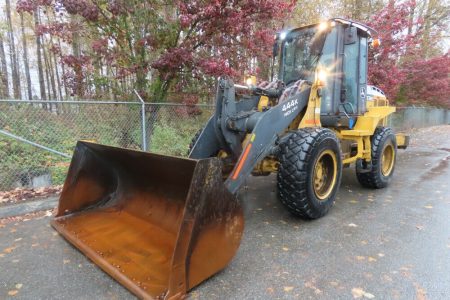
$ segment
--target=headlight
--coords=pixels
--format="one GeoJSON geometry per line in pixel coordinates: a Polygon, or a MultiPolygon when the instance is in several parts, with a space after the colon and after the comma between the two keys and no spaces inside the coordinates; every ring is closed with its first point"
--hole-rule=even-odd
{"type": "Polygon", "coordinates": [[[250,87],[251,86],[256,86],[256,76],[250,75],[251,76],[246,76],[245,81],[246,85],[250,87]]]}
{"type": "Polygon", "coordinates": [[[317,84],[321,86],[324,86],[326,82],[328,77],[328,73],[327,70],[323,69],[319,69],[317,72],[317,84]]]}
{"type": "Polygon", "coordinates": [[[329,25],[327,21],[323,21],[325,22],[321,22],[318,27],[319,31],[325,31],[328,27],[329,25]]]}
{"type": "Polygon", "coordinates": [[[374,39],[373,39],[371,43],[372,47],[375,48],[379,47],[381,43],[380,39],[378,38],[374,39]]]}

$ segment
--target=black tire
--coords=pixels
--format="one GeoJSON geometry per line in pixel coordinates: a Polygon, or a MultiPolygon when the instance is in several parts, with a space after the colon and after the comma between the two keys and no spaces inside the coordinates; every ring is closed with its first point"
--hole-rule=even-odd
{"type": "Polygon", "coordinates": [[[394,173],[395,165],[397,154],[396,136],[390,127],[378,127],[371,138],[371,170],[367,172],[360,172],[356,169],[356,175],[359,182],[362,186],[369,188],[377,189],[386,187],[389,183],[394,173]],[[393,153],[393,157],[392,166],[386,174],[383,169],[383,164],[382,162],[383,154],[389,145],[392,147],[393,153]]]}
{"type": "Polygon", "coordinates": [[[293,214],[304,218],[313,219],[319,218],[325,215],[333,204],[340,185],[342,170],[342,165],[340,145],[339,141],[336,136],[331,130],[324,128],[303,128],[293,133],[286,142],[280,145],[280,153],[279,158],[280,164],[277,177],[278,196],[283,205],[293,214]],[[331,156],[333,163],[332,182],[329,183],[327,191],[320,199],[315,188],[316,168],[319,159],[322,160],[327,155],[331,156]]]}

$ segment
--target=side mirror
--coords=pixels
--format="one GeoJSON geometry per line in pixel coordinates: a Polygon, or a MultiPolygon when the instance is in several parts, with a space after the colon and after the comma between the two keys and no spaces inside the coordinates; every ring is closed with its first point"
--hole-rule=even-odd
{"type": "Polygon", "coordinates": [[[344,103],[346,100],[347,94],[347,90],[346,88],[342,88],[340,94],[340,99],[341,103],[344,103]]]}

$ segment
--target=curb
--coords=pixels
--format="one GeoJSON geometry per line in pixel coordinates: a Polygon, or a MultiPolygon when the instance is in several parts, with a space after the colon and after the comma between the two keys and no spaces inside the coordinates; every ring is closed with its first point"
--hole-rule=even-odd
{"type": "Polygon", "coordinates": [[[41,200],[37,200],[21,203],[16,203],[0,207],[0,219],[10,217],[22,215],[40,211],[52,209],[56,207],[58,202],[59,197],[50,197],[41,200]]]}

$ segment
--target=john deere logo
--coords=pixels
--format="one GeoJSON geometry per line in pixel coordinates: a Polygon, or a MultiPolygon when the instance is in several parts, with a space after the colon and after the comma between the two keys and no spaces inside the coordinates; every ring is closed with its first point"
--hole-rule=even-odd
{"type": "Polygon", "coordinates": [[[361,88],[360,91],[360,95],[362,100],[363,100],[367,97],[366,96],[365,88],[361,88]]]}

